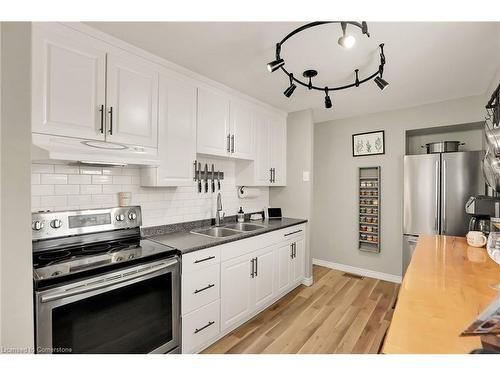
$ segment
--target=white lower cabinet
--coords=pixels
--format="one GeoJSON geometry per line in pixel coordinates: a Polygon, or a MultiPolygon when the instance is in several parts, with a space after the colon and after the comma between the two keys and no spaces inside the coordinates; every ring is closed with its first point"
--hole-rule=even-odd
{"type": "Polygon", "coordinates": [[[276,271],[278,294],[288,289],[291,283],[292,279],[291,274],[292,270],[291,263],[292,250],[291,243],[287,242],[278,247],[276,254],[277,262],[276,271]]]}
{"type": "Polygon", "coordinates": [[[203,349],[204,345],[214,339],[220,333],[220,300],[217,300],[209,304],[182,317],[182,353],[193,353],[203,349]]]}
{"type": "Polygon", "coordinates": [[[225,262],[221,266],[221,301],[223,301],[221,312],[221,329],[223,330],[228,328],[246,316],[252,311],[251,290],[253,287],[251,272],[252,274],[252,266],[253,254],[247,254],[225,262]]]}
{"type": "Polygon", "coordinates": [[[264,309],[303,282],[305,274],[305,225],[301,224],[293,227],[233,242],[187,254],[183,258],[182,291],[182,353],[195,353],[202,350],[264,309]]]}

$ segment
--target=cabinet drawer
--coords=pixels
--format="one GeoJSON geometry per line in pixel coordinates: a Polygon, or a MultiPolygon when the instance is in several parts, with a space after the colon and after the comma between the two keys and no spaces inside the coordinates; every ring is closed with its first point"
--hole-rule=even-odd
{"type": "Polygon", "coordinates": [[[182,314],[184,315],[205,305],[218,299],[220,295],[220,265],[216,263],[215,265],[209,266],[195,272],[187,273],[182,273],[182,314]]]}
{"type": "Polygon", "coordinates": [[[216,246],[205,249],[189,253],[182,256],[182,269],[183,273],[186,273],[194,271],[216,264],[220,263],[220,246],[216,246]]]}
{"type": "Polygon", "coordinates": [[[218,335],[220,331],[220,300],[217,300],[187,315],[183,316],[182,323],[182,353],[191,353],[218,335]]]}
{"type": "Polygon", "coordinates": [[[301,224],[271,232],[263,236],[259,243],[260,247],[265,247],[270,246],[275,244],[305,236],[305,232],[306,228],[305,224],[301,224]]]}

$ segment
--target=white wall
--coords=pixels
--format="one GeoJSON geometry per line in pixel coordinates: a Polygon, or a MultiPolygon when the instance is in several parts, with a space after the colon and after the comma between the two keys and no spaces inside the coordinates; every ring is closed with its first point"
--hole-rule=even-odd
{"type": "Polygon", "coordinates": [[[484,96],[481,95],[411,108],[315,124],[314,139],[314,149],[313,224],[311,228],[311,250],[313,258],[393,275],[402,275],[402,265],[403,157],[405,153],[405,130],[477,122],[484,117],[484,96]],[[381,254],[375,254],[359,251],[357,239],[358,223],[358,213],[357,180],[358,168],[363,166],[381,166],[381,254]],[[386,154],[378,156],[352,157],[351,134],[385,129],[386,154]]]}
{"type": "MultiPolygon", "coordinates": [[[[314,126],[311,109],[297,112],[289,113],[287,120],[287,187],[271,187],[269,194],[270,206],[282,208],[284,216],[289,217],[311,219],[312,215],[312,192],[313,178],[312,174],[313,162],[313,146],[314,126]],[[303,181],[303,172],[309,172],[310,176],[310,181],[303,181]]],[[[306,239],[306,259],[310,259],[310,229],[306,239]]],[[[306,269],[306,277],[311,276],[312,272],[311,266],[306,269]]],[[[308,227],[310,228],[312,224],[309,222],[308,227]]],[[[305,263],[310,265],[310,261],[305,263]]]]}
{"type": "Polygon", "coordinates": [[[2,78],[1,147],[1,210],[0,214],[1,238],[0,298],[1,302],[1,345],[3,349],[16,349],[20,351],[30,350],[34,345],[34,336],[31,239],[30,216],[31,207],[29,200],[30,193],[31,101],[31,27],[29,23],[2,22],[1,43],[2,48],[1,59],[2,78]]]}
{"type": "MultiPolygon", "coordinates": [[[[32,180],[31,203],[33,211],[44,210],[50,210],[54,211],[118,206],[118,192],[123,191],[132,192],[132,204],[141,205],[143,212],[143,226],[151,226],[211,218],[215,216],[217,193],[199,194],[195,185],[187,187],[169,188],[145,188],[140,186],[140,168],[128,166],[124,167],[101,168],[37,162],[32,164],[32,180]]],[[[199,162],[210,165],[215,163],[215,170],[220,170],[224,172],[224,178],[221,182],[221,190],[223,209],[227,215],[235,215],[241,205],[245,212],[258,211],[268,207],[269,203],[269,187],[260,188],[260,197],[252,199],[238,199],[235,181],[235,162],[231,160],[203,158],[199,158],[199,162]]]]}

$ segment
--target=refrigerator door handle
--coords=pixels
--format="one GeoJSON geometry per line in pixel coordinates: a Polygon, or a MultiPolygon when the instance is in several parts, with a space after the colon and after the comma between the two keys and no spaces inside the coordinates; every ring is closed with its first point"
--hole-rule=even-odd
{"type": "Polygon", "coordinates": [[[446,164],[446,160],[442,160],[442,169],[443,167],[442,176],[442,206],[442,234],[446,233],[446,203],[447,198],[446,197],[447,185],[446,164]]]}
{"type": "Polygon", "coordinates": [[[439,232],[439,223],[438,219],[439,205],[439,163],[437,160],[435,163],[435,202],[434,225],[436,232],[439,232]]]}

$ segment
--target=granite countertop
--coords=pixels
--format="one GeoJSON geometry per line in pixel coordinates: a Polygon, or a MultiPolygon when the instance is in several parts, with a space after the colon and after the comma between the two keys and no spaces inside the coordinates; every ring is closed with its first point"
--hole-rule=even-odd
{"type": "MultiPolygon", "coordinates": [[[[259,221],[250,221],[250,223],[261,225],[264,228],[249,232],[241,232],[234,236],[222,238],[213,238],[202,235],[190,233],[193,227],[187,229],[180,226],[178,231],[172,232],[166,228],[167,233],[160,233],[162,228],[156,229],[152,235],[145,234],[148,239],[167,245],[178,250],[183,254],[211,247],[263,234],[269,232],[300,224],[308,222],[304,219],[283,218],[278,219],[259,221]]],[[[222,223],[222,226],[232,223],[232,221],[222,223]]],[[[199,227],[195,229],[201,229],[199,227]]]]}

